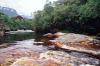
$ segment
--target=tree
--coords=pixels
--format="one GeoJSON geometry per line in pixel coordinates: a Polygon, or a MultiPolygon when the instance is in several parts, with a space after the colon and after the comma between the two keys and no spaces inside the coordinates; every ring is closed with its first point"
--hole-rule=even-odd
{"type": "Polygon", "coordinates": [[[99,30],[100,26],[99,27],[100,23],[100,0],[59,0],[54,3],[48,3],[45,5],[43,10],[41,11],[37,11],[35,14],[35,18],[33,19],[36,24],[36,28],[40,28],[44,30],[47,29],[45,30],[50,30],[56,28],[60,30],[65,30],[73,32],[84,33],[88,33],[95,34],[100,32],[99,30]]]}

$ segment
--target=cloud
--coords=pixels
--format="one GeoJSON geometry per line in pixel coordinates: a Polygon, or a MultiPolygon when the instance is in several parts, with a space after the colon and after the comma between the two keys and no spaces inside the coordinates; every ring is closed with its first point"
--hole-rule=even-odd
{"type": "Polygon", "coordinates": [[[21,12],[26,12],[24,13],[28,14],[35,11],[43,9],[44,3],[45,5],[45,0],[22,0],[18,3],[20,7],[19,10],[21,12]]]}
{"type": "MultiPolygon", "coordinates": [[[[46,0],[0,0],[0,6],[4,6],[8,7],[13,8],[20,14],[29,15],[33,12],[39,10],[43,9],[43,7],[46,2],[46,0]]],[[[49,0],[52,1],[56,1],[54,0],[49,0]]]]}

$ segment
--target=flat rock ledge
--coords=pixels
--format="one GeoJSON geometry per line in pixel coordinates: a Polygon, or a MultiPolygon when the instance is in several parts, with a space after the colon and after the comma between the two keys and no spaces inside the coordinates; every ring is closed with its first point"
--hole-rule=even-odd
{"type": "Polygon", "coordinates": [[[23,57],[18,59],[11,65],[9,66],[95,66],[99,64],[99,60],[97,59],[91,58],[87,57],[89,58],[85,57],[84,58],[82,57],[80,58],[72,56],[66,53],[59,51],[46,51],[48,52],[41,53],[39,58],[35,59],[33,59],[29,57],[23,57]],[[93,60],[95,61],[90,61],[93,60]]]}
{"type": "Polygon", "coordinates": [[[68,33],[69,34],[59,32],[58,33],[52,34],[50,33],[43,35],[42,39],[40,41],[45,43],[42,44],[46,45],[50,45],[48,46],[53,45],[57,48],[60,48],[68,50],[81,52],[90,53],[91,54],[100,56],[100,40],[95,39],[92,37],[85,35],[80,34],[68,33]]]}

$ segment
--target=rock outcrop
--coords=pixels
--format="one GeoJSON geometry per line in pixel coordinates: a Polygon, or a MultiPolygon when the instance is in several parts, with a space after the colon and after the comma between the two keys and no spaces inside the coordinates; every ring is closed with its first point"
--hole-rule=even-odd
{"type": "Polygon", "coordinates": [[[58,48],[63,48],[64,49],[76,51],[90,53],[99,55],[98,54],[100,55],[100,41],[93,38],[89,36],[78,34],[71,33],[67,34],[63,33],[58,32],[60,33],[50,34],[50,33],[43,36],[43,37],[40,41],[44,42],[45,45],[53,45],[58,48]]]}
{"type": "Polygon", "coordinates": [[[58,41],[67,46],[76,47],[81,47],[87,49],[100,49],[100,41],[93,38],[85,35],[76,34],[70,33],[72,34],[67,34],[58,38],[54,39],[57,41],[58,41]]]}

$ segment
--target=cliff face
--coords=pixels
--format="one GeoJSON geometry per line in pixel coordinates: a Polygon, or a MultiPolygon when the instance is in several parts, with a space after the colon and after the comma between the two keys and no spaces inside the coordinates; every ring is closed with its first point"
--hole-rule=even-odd
{"type": "Polygon", "coordinates": [[[18,15],[16,10],[12,8],[0,6],[0,12],[1,12],[11,17],[17,16],[18,15]]]}

